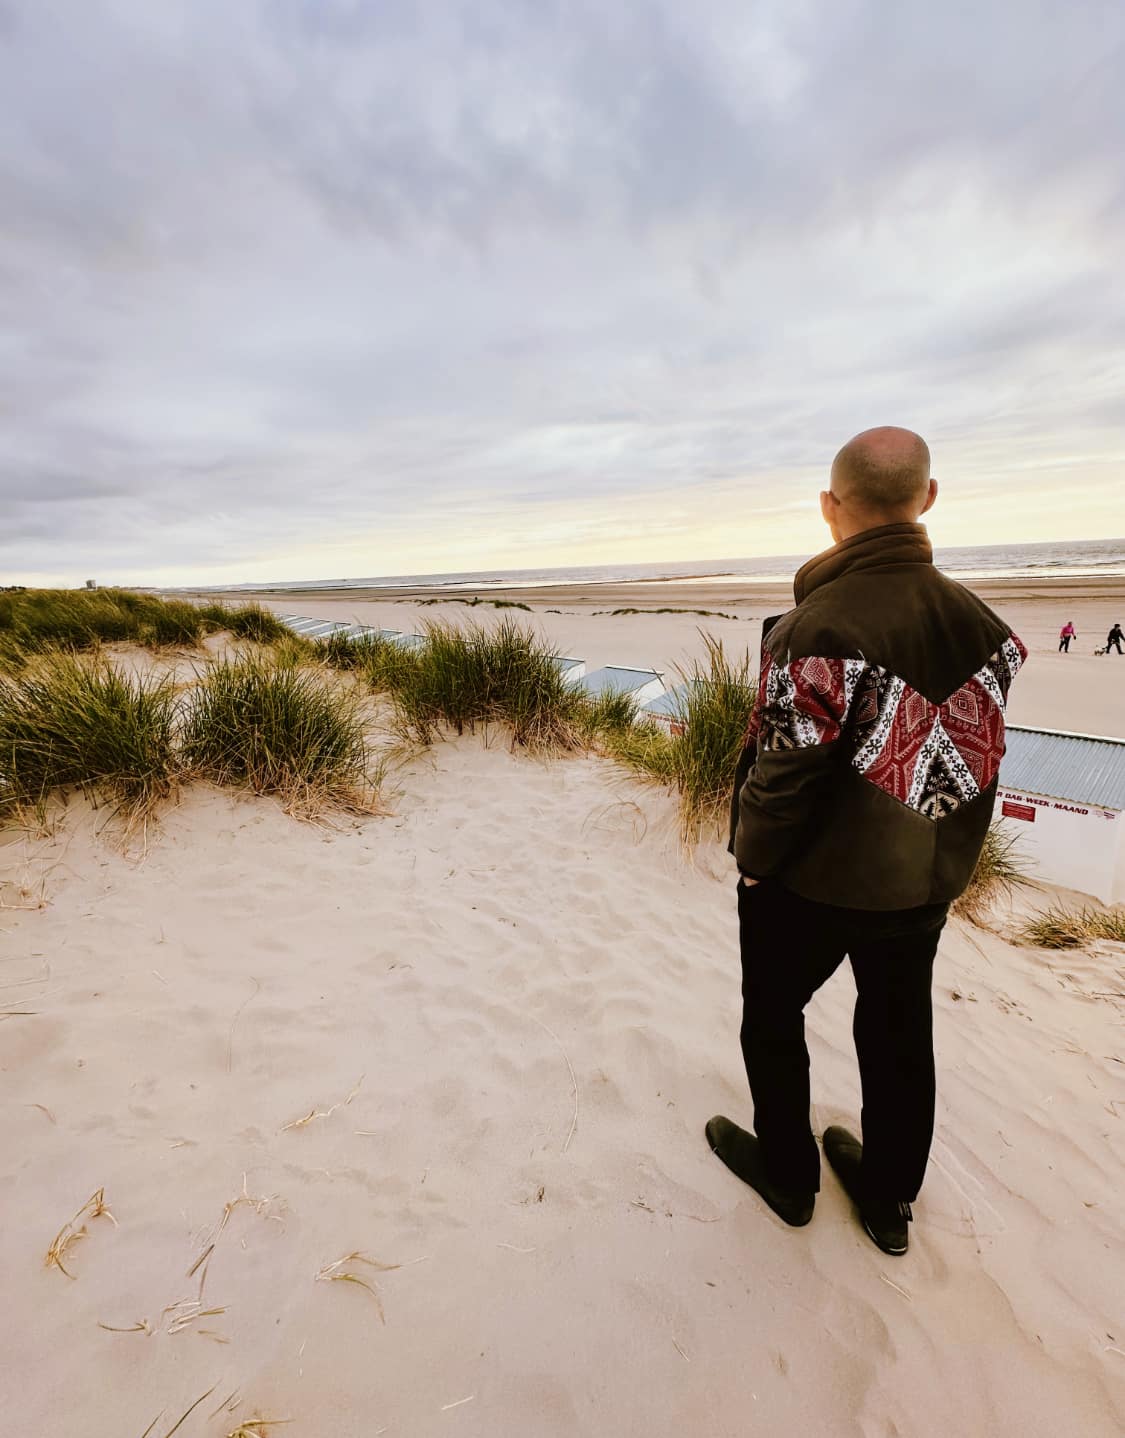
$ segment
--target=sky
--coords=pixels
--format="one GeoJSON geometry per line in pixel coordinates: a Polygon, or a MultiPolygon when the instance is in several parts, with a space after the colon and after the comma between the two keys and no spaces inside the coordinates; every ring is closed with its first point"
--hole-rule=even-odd
{"type": "Polygon", "coordinates": [[[929,440],[942,493],[928,523],[939,545],[1125,535],[1125,4],[1100,0],[562,0],[0,0],[0,583],[215,583],[809,553],[826,544],[816,502],[834,452],[852,433],[883,422],[915,428],[929,440]]]}

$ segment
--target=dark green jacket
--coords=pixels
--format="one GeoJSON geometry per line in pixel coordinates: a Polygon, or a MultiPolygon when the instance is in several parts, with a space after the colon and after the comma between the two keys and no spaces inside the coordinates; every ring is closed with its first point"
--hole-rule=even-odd
{"type": "Polygon", "coordinates": [[[759,688],[732,800],[731,847],[743,874],[773,879],[809,899],[860,909],[894,910],[953,900],[964,890],[974,870],[992,815],[1005,732],[1004,713],[1010,685],[1027,652],[1006,624],[972,593],[936,570],[924,525],[895,523],[857,535],[809,561],[795,577],[796,607],[765,626],[759,688]]]}

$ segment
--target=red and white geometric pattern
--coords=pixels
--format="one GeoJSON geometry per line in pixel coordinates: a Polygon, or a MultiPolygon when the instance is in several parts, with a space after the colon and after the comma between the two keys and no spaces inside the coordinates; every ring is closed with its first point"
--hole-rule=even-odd
{"type": "Polygon", "coordinates": [[[765,750],[806,748],[846,738],[854,768],[876,786],[924,816],[937,820],[983,792],[996,777],[1005,747],[1004,713],[1010,685],[1028,653],[1020,641],[1012,635],[986,665],[940,704],[935,704],[885,669],[862,660],[810,657],[782,666],[765,653],[758,696],[747,732],[747,742],[756,740],[765,750]]]}

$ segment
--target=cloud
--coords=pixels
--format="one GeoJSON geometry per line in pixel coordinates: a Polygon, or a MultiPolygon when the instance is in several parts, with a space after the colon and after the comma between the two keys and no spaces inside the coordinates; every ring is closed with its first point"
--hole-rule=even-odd
{"type": "MultiPolygon", "coordinates": [[[[222,579],[534,563],[584,562],[590,554],[656,559],[806,549],[820,541],[808,501],[832,452],[847,435],[875,421],[914,424],[930,437],[949,495],[946,542],[1011,536],[1007,475],[1043,473],[1043,496],[1065,476],[1082,499],[1065,516],[1077,534],[1115,527],[1102,479],[1107,455],[1120,459],[1122,300],[1116,274],[1125,235],[1125,91],[1115,82],[1125,50],[1125,12],[1110,0],[1080,0],[1068,7],[995,0],[970,9],[873,0],[596,4],[591,0],[481,0],[427,7],[401,0],[167,0],[41,0],[0,5],[0,78],[10,122],[0,135],[0,573],[27,578],[222,579]]],[[[1061,533],[1046,501],[1026,508],[1042,538],[1061,533]]]]}

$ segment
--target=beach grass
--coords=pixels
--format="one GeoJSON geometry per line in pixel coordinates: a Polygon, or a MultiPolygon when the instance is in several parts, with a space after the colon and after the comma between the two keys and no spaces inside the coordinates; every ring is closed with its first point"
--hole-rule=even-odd
{"type": "Polygon", "coordinates": [[[215,602],[201,605],[128,590],[107,588],[99,590],[66,590],[32,589],[0,592],[0,664],[11,670],[21,667],[27,655],[58,649],[74,651],[90,649],[101,643],[132,642],[151,648],[196,647],[207,633],[225,629],[235,637],[274,644],[290,634],[273,613],[254,603],[230,606],[215,602]]]}
{"type": "Polygon", "coordinates": [[[282,637],[270,644],[268,652],[273,662],[283,667],[296,667],[316,665],[323,662],[324,656],[315,642],[294,632],[286,630],[282,637]]]}
{"type": "Polygon", "coordinates": [[[717,617],[727,619],[736,620],[741,617],[722,611],[716,611],[708,609],[666,607],[648,608],[625,607],[606,611],[594,611],[595,615],[607,613],[614,617],[647,614],[659,615],[672,614],[685,614],[706,617],[717,617]]]}
{"type": "Polygon", "coordinates": [[[291,810],[309,814],[332,804],[370,813],[373,807],[375,783],[366,748],[360,694],[319,672],[276,661],[266,654],[219,662],[205,671],[191,691],[183,719],[181,753],[188,773],[220,784],[244,787],[258,794],[279,794],[291,810]]]}
{"type": "MultiPolygon", "coordinates": [[[[577,722],[587,742],[607,750],[615,750],[616,746],[625,744],[627,738],[638,725],[638,705],[634,694],[611,688],[595,696],[583,696],[577,710],[577,722]]],[[[646,729],[650,726],[639,726],[646,729]]]]}
{"type": "Polygon", "coordinates": [[[952,906],[953,913],[980,926],[997,902],[1010,896],[1015,889],[1033,883],[1017,837],[999,823],[994,823],[988,830],[975,870],[967,888],[952,906]]]}
{"type": "Polygon", "coordinates": [[[471,607],[490,606],[495,609],[514,609],[532,613],[531,606],[520,601],[497,599],[483,599],[476,595],[471,599],[460,596],[442,596],[422,599],[416,602],[421,606],[433,606],[450,603],[456,603],[471,607]]]}
{"type": "Polygon", "coordinates": [[[509,728],[514,746],[538,752],[561,752],[582,747],[583,696],[564,680],[552,649],[533,633],[507,616],[494,626],[434,623],[427,626],[421,643],[410,647],[391,640],[358,641],[368,646],[357,669],[373,689],[386,693],[393,702],[402,734],[415,743],[430,744],[444,732],[462,734],[493,722],[509,728]]]}
{"type": "Polygon", "coordinates": [[[256,603],[246,603],[239,605],[230,605],[214,601],[198,606],[198,611],[211,630],[228,632],[235,638],[249,640],[264,644],[274,643],[292,637],[292,633],[273,612],[256,603]]]}
{"type": "Polygon", "coordinates": [[[383,639],[368,645],[358,669],[359,676],[374,691],[396,698],[411,694],[420,684],[421,656],[419,649],[398,643],[392,640],[383,639]]]}
{"type": "Polygon", "coordinates": [[[679,795],[681,824],[685,840],[692,841],[720,833],[727,823],[735,774],[757,688],[755,668],[748,653],[732,658],[719,640],[705,634],[706,656],[677,671],[684,686],[671,734],[647,721],[611,730],[607,748],[613,758],[643,777],[674,788],[679,795]]]}
{"type": "Polygon", "coordinates": [[[67,654],[45,655],[18,677],[0,678],[0,808],[17,811],[39,807],[53,791],[71,786],[83,787],[95,800],[110,801],[125,818],[141,817],[172,790],[176,773],[174,746],[175,695],[171,679],[131,677],[120,674],[103,661],[67,654]]]}
{"type": "Polygon", "coordinates": [[[1082,947],[1093,941],[1104,940],[1125,943],[1125,908],[1104,909],[1088,906],[1077,909],[1068,909],[1060,904],[1030,916],[1017,927],[1015,935],[1018,941],[1026,945],[1050,949],[1070,949],[1082,947]]]}
{"type": "Polygon", "coordinates": [[[30,590],[14,593],[0,593],[0,647],[13,647],[27,655],[57,649],[84,650],[102,643],[131,641],[151,648],[196,645],[205,631],[205,622],[198,609],[189,603],[121,590],[30,590]]]}
{"type": "Polygon", "coordinates": [[[11,675],[20,673],[25,669],[29,658],[27,651],[15,635],[4,631],[0,631],[0,674],[6,674],[11,675]]]}
{"type": "Polygon", "coordinates": [[[347,671],[362,669],[366,663],[381,653],[384,647],[392,642],[384,635],[377,633],[358,635],[350,635],[344,631],[336,631],[314,645],[319,656],[324,662],[336,669],[347,671]]]}

